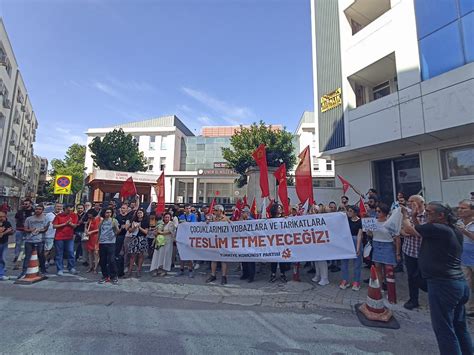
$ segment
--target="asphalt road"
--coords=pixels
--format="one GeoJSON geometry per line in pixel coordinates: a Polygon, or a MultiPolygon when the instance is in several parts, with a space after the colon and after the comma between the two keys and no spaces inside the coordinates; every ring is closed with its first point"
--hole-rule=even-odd
{"type": "Polygon", "coordinates": [[[21,286],[8,282],[0,283],[0,354],[38,354],[194,354],[365,354],[369,353],[420,354],[433,354],[437,352],[435,340],[429,323],[400,319],[401,330],[387,330],[362,327],[353,312],[337,309],[323,309],[315,311],[217,304],[159,296],[150,292],[117,292],[112,285],[82,284],[80,288],[73,287],[77,282],[71,278],[71,288],[48,288],[56,284],[53,279],[31,286],[21,286]]]}

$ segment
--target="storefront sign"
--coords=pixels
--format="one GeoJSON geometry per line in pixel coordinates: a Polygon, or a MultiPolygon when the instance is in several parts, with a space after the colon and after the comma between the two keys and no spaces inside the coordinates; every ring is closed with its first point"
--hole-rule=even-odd
{"type": "Polygon", "coordinates": [[[183,223],[178,226],[177,237],[177,244],[179,253],[183,260],[204,260],[238,262],[252,261],[263,262],[291,262],[325,260],[335,260],[355,258],[355,251],[346,214],[338,212],[321,215],[307,215],[294,217],[233,222],[199,223],[183,223]]]}
{"type": "Polygon", "coordinates": [[[325,95],[322,96],[320,100],[321,102],[321,112],[325,112],[338,106],[342,104],[341,93],[341,88],[339,88],[334,91],[325,95]]]}
{"type": "Polygon", "coordinates": [[[202,175],[235,175],[234,171],[230,169],[206,169],[202,170],[202,175]]]}
{"type": "Polygon", "coordinates": [[[214,168],[228,168],[228,163],[226,162],[214,162],[214,168]]]}

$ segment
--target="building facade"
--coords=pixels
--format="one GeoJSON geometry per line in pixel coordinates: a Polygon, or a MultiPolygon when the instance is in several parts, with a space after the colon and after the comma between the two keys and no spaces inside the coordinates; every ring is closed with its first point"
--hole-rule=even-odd
{"type": "Polygon", "coordinates": [[[319,138],[317,130],[317,125],[314,112],[305,111],[302,116],[295,131],[295,154],[298,155],[308,146],[310,146],[313,183],[313,187],[329,187],[331,188],[335,186],[334,162],[329,159],[322,158],[319,149],[319,143],[318,145],[319,138]]]}
{"type": "Polygon", "coordinates": [[[313,77],[320,152],[329,159],[334,159],[336,173],[342,175],[362,192],[373,186],[377,189],[382,200],[388,203],[394,200],[397,192],[408,194],[422,193],[427,200],[442,200],[454,205],[474,190],[474,62],[474,2],[467,0],[450,0],[436,2],[436,7],[430,0],[330,0],[312,0],[313,77]]]}
{"type": "Polygon", "coordinates": [[[0,200],[5,201],[15,209],[18,205],[20,198],[28,196],[34,198],[36,194],[37,178],[39,174],[35,173],[35,163],[33,145],[36,139],[36,132],[38,124],[31,102],[9,39],[2,20],[0,18],[0,94],[1,98],[0,107],[0,200]]]}

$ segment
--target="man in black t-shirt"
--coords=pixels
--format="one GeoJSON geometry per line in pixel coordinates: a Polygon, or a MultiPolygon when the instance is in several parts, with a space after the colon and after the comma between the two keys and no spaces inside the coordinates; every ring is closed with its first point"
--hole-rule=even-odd
{"type": "MultiPolygon", "coordinates": [[[[130,224],[133,217],[133,212],[129,212],[129,206],[125,201],[121,206],[116,215],[115,218],[118,222],[120,230],[116,237],[115,250],[115,256],[117,267],[118,272],[118,276],[123,276],[125,271],[124,269],[124,265],[127,265],[128,259],[126,250],[128,247],[128,245],[124,245],[125,243],[125,237],[127,229],[130,224]]],[[[127,244],[129,242],[127,239],[127,244]]]]}
{"type": "Polygon", "coordinates": [[[5,268],[7,256],[8,246],[8,240],[9,236],[13,234],[13,229],[11,225],[7,220],[6,212],[0,210],[0,281],[4,281],[9,279],[9,277],[5,276],[5,268]]]}
{"type": "Polygon", "coordinates": [[[469,299],[469,289],[464,277],[461,267],[461,256],[463,249],[463,238],[460,232],[455,229],[456,218],[451,208],[439,202],[431,202],[426,207],[427,224],[418,225],[414,228],[410,226],[405,227],[410,234],[423,237],[418,260],[420,270],[423,278],[427,279],[428,289],[428,296],[431,316],[432,326],[436,336],[441,355],[448,354],[472,354],[472,341],[467,327],[465,305],[469,299]]]}

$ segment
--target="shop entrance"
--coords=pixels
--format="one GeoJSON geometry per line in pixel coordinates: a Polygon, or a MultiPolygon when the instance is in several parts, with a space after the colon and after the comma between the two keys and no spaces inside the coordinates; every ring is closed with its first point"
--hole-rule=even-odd
{"type": "Polygon", "coordinates": [[[419,155],[414,155],[395,159],[388,159],[373,162],[375,187],[378,192],[380,200],[389,205],[390,206],[395,199],[398,192],[403,192],[408,200],[409,195],[417,194],[421,194],[422,189],[421,173],[419,155]]]}

